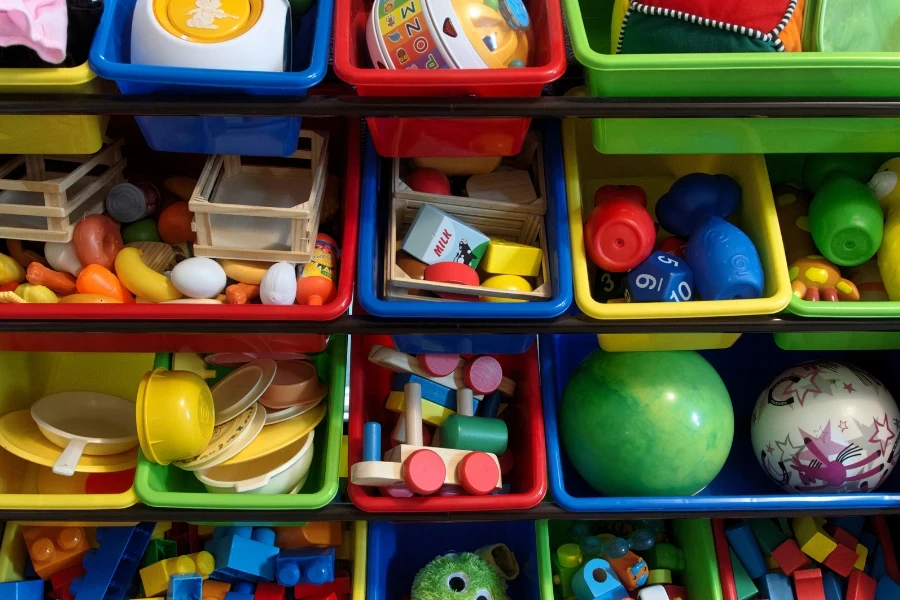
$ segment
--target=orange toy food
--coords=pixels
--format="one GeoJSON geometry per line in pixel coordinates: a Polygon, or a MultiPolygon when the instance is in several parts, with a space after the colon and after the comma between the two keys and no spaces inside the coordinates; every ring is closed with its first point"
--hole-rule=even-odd
{"type": "Polygon", "coordinates": [[[67,295],[76,293],[76,280],[72,275],[53,270],[37,262],[33,262],[27,266],[26,276],[27,282],[37,285],[42,285],[59,294],[63,295],[67,295]]]}
{"type": "Polygon", "coordinates": [[[19,282],[12,282],[0,285],[0,293],[8,291],[14,292],[15,290],[20,284],[19,282]]]}
{"type": "Polygon", "coordinates": [[[162,211],[159,217],[157,225],[158,231],[163,241],[169,244],[175,245],[187,242],[196,243],[196,234],[191,230],[192,214],[188,207],[188,202],[175,202],[162,211]]]}
{"type": "Polygon", "coordinates": [[[244,304],[253,299],[259,297],[260,286],[246,283],[237,283],[228,286],[226,289],[226,299],[228,304],[244,304]]]}
{"type": "Polygon", "coordinates": [[[336,297],[337,289],[334,280],[334,273],[337,262],[338,252],[337,242],[329,236],[323,233],[318,233],[311,261],[302,266],[298,277],[296,299],[299,304],[319,306],[330,302],[336,297]]]}
{"type": "Polygon", "coordinates": [[[121,236],[119,224],[107,215],[89,215],[77,224],[74,231],[73,240],[76,254],[81,264],[85,266],[92,265],[99,265],[107,269],[113,269],[115,257],[122,248],[124,244],[121,236]]]}
{"type": "Polygon", "coordinates": [[[134,299],[114,274],[109,269],[96,264],[89,264],[82,271],[76,281],[76,287],[79,294],[94,294],[109,297],[124,303],[135,303],[134,299]]]}
{"type": "Polygon", "coordinates": [[[117,299],[102,295],[94,294],[88,294],[76,293],[60,298],[59,303],[122,303],[122,301],[117,299]]]}
{"type": "Polygon", "coordinates": [[[44,257],[33,251],[24,248],[21,240],[8,239],[7,242],[7,248],[9,255],[24,267],[28,267],[33,262],[37,262],[45,266],[50,266],[44,257]]]}

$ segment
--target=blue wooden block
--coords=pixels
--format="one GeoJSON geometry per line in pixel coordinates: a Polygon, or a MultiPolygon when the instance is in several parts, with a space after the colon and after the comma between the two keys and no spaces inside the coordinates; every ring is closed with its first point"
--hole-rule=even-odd
{"type": "Polygon", "coordinates": [[[823,571],[823,584],[825,595],[825,600],[844,600],[844,592],[845,584],[844,579],[840,577],[831,571],[823,571]]]}
{"type": "Polygon", "coordinates": [[[759,590],[761,596],[772,600],[794,600],[794,596],[790,578],[784,574],[778,573],[768,573],[758,580],[759,590]]]}
{"type": "Polygon", "coordinates": [[[200,574],[187,574],[171,575],[169,580],[166,598],[166,600],[202,600],[202,584],[203,580],[200,574]]]}
{"type": "Polygon", "coordinates": [[[900,586],[888,576],[885,575],[879,579],[876,589],[875,600],[895,600],[900,599],[900,586]]]}
{"type": "Polygon", "coordinates": [[[234,583],[238,581],[256,582],[265,581],[273,581],[275,577],[275,560],[280,550],[274,545],[275,532],[270,528],[242,526],[240,527],[216,527],[213,539],[207,542],[204,549],[212,554],[215,559],[216,568],[211,577],[218,580],[234,583]]]}
{"type": "MultiPolygon", "coordinates": [[[[456,411],[456,391],[414,374],[395,374],[392,383],[392,391],[403,391],[406,383],[416,383],[420,384],[422,398],[450,409],[456,411]]],[[[479,399],[473,399],[473,410],[477,410],[479,403],[479,399]]]]}
{"type": "Polygon", "coordinates": [[[870,576],[877,581],[885,577],[886,573],[884,558],[882,547],[879,544],[876,548],[871,564],[871,571],[870,576]]]}
{"type": "Polygon", "coordinates": [[[858,542],[867,548],[868,552],[867,567],[867,573],[873,560],[878,544],[877,537],[872,533],[864,530],[858,537],[858,542]]]}
{"type": "Polygon", "coordinates": [[[624,600],[630,597],[628,593],[616,577],[610,564],[604,560],[596,558],[588,561],[577,570],[573,576],[571,586],[577,600],[624,600]]]}
{"type": "Polygon", "coordinates": [[[0,597],[4,600],[44,600],[44,581],[39,580],[22,581],[18,582],[0,583],[0,597]]]}
{"type": "Polygon", "coordinates": [[[300,548],[281,551],[276,560],[276,579],[278,584],[287,587],[304,584],[320,585],[334,581],[334,570],[335,548],[300,548]]]}
{"type": "Polygon", "coordinates": [[[745,522],[741,522],[726,529],[726,535],[730,545],[741,562],[751,579],[757,579],[764,576],[767,571],[765,560],[756,541],[750,526],[745,522]]]}
{"type": "Polygon", "coordinates": [[[829,524],[830,524],[843,529],[857,538],[860,538],[865,524],[865,517],[861,516],[845,516],[839,517],[829,518],[829,524]]]}

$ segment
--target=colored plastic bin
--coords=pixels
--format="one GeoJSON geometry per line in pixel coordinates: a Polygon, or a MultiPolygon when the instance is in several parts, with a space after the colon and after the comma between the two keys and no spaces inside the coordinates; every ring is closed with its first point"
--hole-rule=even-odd
{"type": "MultiPolygon", "coordinates": [[[[682,577],[689,596],[710,600],[738,600],[724,595],[720,581],[725,577],[716,554],[712,527],[709,519],[682,519],[672,523],[672,543],[685,551],[685,571],[682,577]]],[[[549,534],[547,546],[538,547],[542,596],[543,600],[564,600],[554,584],[551,557],[558,547],[571,541],[568,536],[568,529],[574,521],[554,520],[548,523],[549,534]]]]}
{"type": "MultiPolygon", "coordinates": [[[[368,53],[366,39],[366,18],[373,4],[372,0],[336,0],[334,68],[339,78],[355,86],[359,96],[380,96],[405,98],[432,97],[442,98],[468,96],[489,97],[539,97],[544,86],[562,76],[566,68],[566,56],[560,4],[558,0],[524,0],[532,23],[535,54],[532,66],[518,69],[493,69],[389,70],[373,68],[368,53]]],[[[367,122],[379,155],[391,157],[416,157],[511,156],[520,151],[531,119],[522,118],[460,119],[426,118],[368,118],[367,122]]]]}
{"type": "Polygon", "coordinates": [[[547,520],[532,521],[459,523],[412,523],[370,522],[368,529],[367,579],[366,600],[393,600],[408,596],[417,572],[438,556],[452,552],[473,552],[485,546],[500,543],[507,545],[515,556],[520,568],[519,577],[508,583],[508,596],[517,600],[540,600],[542,596],[538,572],[544,567],[539,550],[548,544],[547,520]]]}
{"type": "Polygon", "coordinates": [[[152,463],[140,453],[135,480],[135,489],[140,499],[148,505],[160,507],[216,509],[275,509],[308,510],[320,508],[331,502],[338,492],[338,474],[343,425],[347,348],[347,335],[333,335],[330,340],[326,352],[312,357],[320,375],[329,384],[329,395],[326,400],[328,411],[325,417],[315,429],[314,454],[308,478],[303,488],[296,494],[263,495],[259,494],[213,494],[208,492],[192,472],[182,470],[171,464],[165,466],[152,463]]]}
{"type": "MultiPolygon", "coordinates": [[[[378,155],[371,141],[366,144],[363,178],[360,226],[358,300],[367,313],[380,317],[394,318],[497,319],[550,319],[563,314],[572,303],[572,278],[568,224],[566,214],[563,162],[560,147],[559,128],[556,121],[546,120],[541,126],[547,205],[545,220],[553,295],[547,301],[518,303],[460,302],[432,302],[421,300],[389,300],[383,295],[385,234],[388,218],[389,186],[378,155]]],[[[431,347],[436,352],[521,353],[530,346],[534,338],[531,334],[502,336],[472,335],[447,336],[427,335],[413,341],[410,336],[395,336],[395,341],[408,353],[417,348],[431,347]]]]}
{"type": "MultiPolygon", "coordinates": [[[[546,461],[537,356],[537,349],[535,345],[527,354],[497,356],[505,375],[516,381],[516,395],[500,416],[507,422],[510,434],[508,451],[514,455],[513,469],[502,481],[511,484],[510,493],[481,496],[464,495],[454,496],[417,496],[410,498],[395,498],[381,495],[376,489],[361,487],[348,482],[348,493],[353,504],[367,512],[460,512],[502,510],[524,510],[537,505],[543,498],[547,490],[546,461]]],[[[393,373],[368,361],[369,352],[374,344],[392,346],[389,336],[361,336],[353,340],[350,384],[349,465],[362,461],[363,430],[365,422],[376,421],[381,423],[384,434],[389,435],[395,424],[397,416],[383,407],[391,389],[393,373]]]]}
{"type": "MultiPolygon", "coordinates": [[[[584,120],[570,118],[563,121],[563,144],[576,304],[587,316],[597,319],[633,319],[719,317],[776,313],[786,307],[792,296],[788,271],[768,175],[763,157],[750,155],[677,155],[649,156],[600,154],[591,145],[590,124],[584,120]],[[656,202],[679,177],[694,172],[718,173],[730,175],[739,183],[743,191],[741,206],[732,218],[753,241],[760,255],[765,275],[764,297],[757,299],[713,301],[635,303],[600,303],[591,296],[591,283],[596,267],[586,256],[583,237],[583,225],[593,206],[593,195],[600,186],[610,184],[638,184],[648,192],[651,216],[656,202]]],[[[662,334],[647,336],[624,334],[600,334],[601,343],[607,350],[693,349],[729,347],[736,338],[736,334],[662,334]]]]}
{"type": "MultiPolygon", "coordinates": [[[[877,510],[895,506],[900,500],[900,476],[893,474],[874,492],[867,494],[787,494],[768,478],[753,454],[749,427],[752,410],[759,395],[780,372],[796,364],[813,359],[845,360],[865,367],[900,397],[900,375],[895,366],[900,356],[899,352],[790,352],[778,350],[769,334],[745,334],[732,349],[701,352],[718,371],[730,393],[735,415],[735,430],[733,446],[722,471],[703,491],[691,497],[606,497],[593,490],[574,469],[560,443],[557,413],[566,384],[579,363],[598,347],[594,336],[584,334],[539,336],[544,413],[547,437],[551,493],[556,503],[568,510],[576,512],[669,512],[815,510],[877,510]]],[[[684,457],[691,461],[699,457],[684,457]]]]}
{"type": "MultiPolygon", "coordinates": [[[[332,22],[333,0],[316,0],[311,10],[305,15],[293,39],[293,63],[291,72],[263,72],[189,68],[131,64],[130,57],[132,16],[136,0],[111,0],[107,5],[91,48],[89,63],[101,77],[115,81],[122,94],[186,95],[225,95],[229,94],[306,96],[309,88],[321,82],[327,71],[332,22]]],[[[136,116],[137,121],[150,147],[160,151],[234,155],[287,156],[296,150],[301,121],[300,117],[196,116],[136,116]]]]}
{"type": "MultiPolygon", "coordinates": [[[[0,119],[0,154],[93,154],[101,148],[108,120],[106,115],[2,115],[0,119]]],[[[97,78],[86,62],[78,67],[66,68],[34,68],[24,69],[14,68],[0,69],[0,93],[46,93],[55,94],[78,93],[101,93],[105,83],[97,78]]]]}
{"type": "MultiPolygon", "coordinates": [[[[33,403],[50,394],[67,391],[85,391],[112,394],[132,401],[136,398],[139,383],[145,372],[152,370],[159,358],[150,353],[26,352],[1,352],[0,357],[0,413],[4,414],[30,408],[33,403]]],[[[53,485],[51,481],[42,482],[45,477],[60,477],[49,474],[49,469],[22,459],[4,449],[0,449],[0,508],[30,510],[118,509],[135,505],[138,501],[133,487],[122,493],[97,494],[79,493],[50,493],[44,486],[53,485]]]]}

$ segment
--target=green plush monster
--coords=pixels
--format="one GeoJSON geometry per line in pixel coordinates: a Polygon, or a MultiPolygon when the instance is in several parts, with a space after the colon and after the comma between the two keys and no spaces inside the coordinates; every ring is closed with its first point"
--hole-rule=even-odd
{"type": "Polygon", "coordinates": [[[495,568],[474,553],[461,553],[441,556],[435,559],[418,572],[413,583],[410,600],[506,600],[506,583],[495,568]]]}

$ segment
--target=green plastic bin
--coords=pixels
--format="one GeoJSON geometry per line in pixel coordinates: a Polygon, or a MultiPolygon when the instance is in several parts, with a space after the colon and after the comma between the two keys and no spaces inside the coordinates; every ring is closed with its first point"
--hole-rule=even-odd
{"type": "MultiPolygon", "coordinates": [[[[900,53],[769,53],[618,55],[611,53],[610,32],[614,0],[562,0],[575,56],[584,67],[588,96],[601,97],[900,97],[900,53]]],[[[888,152],[900,148],[900,118],[846,118],[634,119],[594,119],[594,144],[599,151],[610,154],[646,154],[888,152]]],[[[818,0],[808,0],[803,39],[814,46],[818,0]]]]}
{"type": "Polygon", "coordinates": [[[340,456],[343,428],[348,339],[346,335],[334,335],[330,338],[326,351],[312,358],[320,375],[329,384],[328,413],[315,430],[313,461],[306,484],[297,494],[268,495],[246,494],[210,494],[192,473],[171,465],[162,466],[151,462],[140,453],[135,478],[135,490],[139,498],[146,504],[157,507],[211,509],[277,509],[310,510],[320,508],[331,502],[338,492],[340,456]]]}

